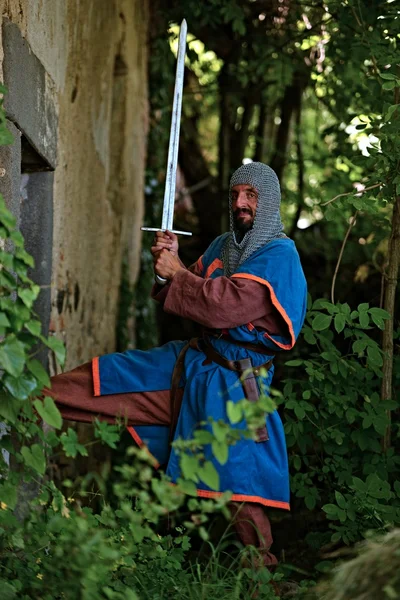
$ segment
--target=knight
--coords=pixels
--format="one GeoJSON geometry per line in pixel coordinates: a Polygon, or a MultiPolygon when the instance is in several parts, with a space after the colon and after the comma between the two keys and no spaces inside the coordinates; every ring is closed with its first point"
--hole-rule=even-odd
{"type": "MultiPolygon", "coordinates": [[[[157,231],[152,248],[155,273],[168,283],[153,286],[152,297],[161,303],[165,312],[193,320],[202,328],[202,337],[185,341],[174,341],[147,351],[133,350],[101,356],[71,371],[53,377],[50,393],[66,419],[89,422],[96,417],[108,420],[124,419],[135,443],[146,446],[174,483],[181,475],[179,457],[170,442],[177,439],[191,439],[197,427],[210,428],[209,419],[222,420],[241,431],[247,427],[244,421],[231,425],[227,412],[227,401],[237,403],[245,397],[250,401],[257,401],[261,388],[268,389],[273,380],[275,354],[292,350],[302,327],[306,310],[306,282],[294,242],[284,234],[280,214],[280,187],[278,177],[270,167],[259,161],[239,166],[230,180],[229,193],[230,230],[215,239],[195,264],[186,269],[179,257],[178,237],[170,231],[157,231]]],[[[257,547],[265,566],[272,567],[278,561],[271,552],[272,536],[267,507],[289,510],[289,479],[287,454],[283,427],[278,411],[265,416],[265,421],[252,439],[245,435],[229,449],[228,460],[222,465],[213,455],[211,447],[204,447],[205,458],[212,461],[219,474],[219,490],[213,489],[201,481],[197,486],[197,496],[204,498],[218,497],[223,492],[230,491],[232,523],[242,543],[257,547]]]]}

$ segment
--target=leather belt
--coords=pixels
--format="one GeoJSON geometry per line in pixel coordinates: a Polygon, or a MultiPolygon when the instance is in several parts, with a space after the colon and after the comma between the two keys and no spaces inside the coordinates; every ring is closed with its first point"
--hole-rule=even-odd
{"type": "MultiPolygon", "coordinates": [[[[179,354],[173,371],[171,385],[171,418],[170,441],[172,442],[179,414],[180,407],[177,406],[176,399],[176,394],[184,368],[184,362],[186,353],[189,347],[204,353],[206,357],[204,364],[214,362],[224,368],[237,372],[241,378],[244,392],[246,399],[252,402],[258,401],[259,396],[259,390],[256,378],[259,374],[261,368],[268,370],[272,365],[273,357],[263,364],[255,368],[253,366],[250,358],[235,360],[229,360],[216,351],[209,339],[208,334],[202,338],[193,338],[184,346],[179,354]]],[[[264,348],[260,348],[260,346],[229,339],[231,343],[259,353],[268,354],[271,358],[271,353],[264,348]]],[[[269,438],[266,425],[265,425],[256,430],[256,441],[261,442],[267,441],[269,438]]]]}

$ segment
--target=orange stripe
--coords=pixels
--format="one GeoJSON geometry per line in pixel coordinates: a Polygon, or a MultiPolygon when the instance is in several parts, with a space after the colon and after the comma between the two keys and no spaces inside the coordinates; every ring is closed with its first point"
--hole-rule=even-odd
{"type": "Polygon", "coordinates": [[[213,260],[213,261],[208,267],[205,274],[205,278],[206,278],[210,277],[215,270],[219,268],[223,268],[223,262],[219,259],[217,258],[213,260]]]}
{"type": "Polygon", "coordinates": [[[271,285],[268,281],[259,277],[246,273],[239,273],[232,275],[232,277],[248,279],[254,280],[267,286],[270,292],[272,302],[275,307],[281,315],[285,321],[288,326],[291,339],[291,344],[283,344],[275,340],[269,335],[265,332],[265,336],[273,341],[275,344],[284,349],[290,349],[294,346],[295,342],[295,337],[292,323],[289,317],[286,312],[282,306],[279,302],[271,285]]]}
{"type": "Polygon", "coordinates": [[[99,396],[101,395],[100,390],[100,384],[99,363],[99,357],[95,357],[92,361],[92,374],[93,378],[94,396],[99,396]]]}
{"type": "MultiPolygon", "coordinates": [[[[232,494],[230,501],[243,502],[252,502],[261,504],[265,506],[287,510],[290,510],[290,504],[287,502],[278,501],[262,498],[264,497],[242,494],[232,494]]],[[[197,496],[205,498],[218,498],[222,496],[224,492],[218,492],[206,490],[197,489],[197,496]]],[[[170,484],[176,487],[176,484],[172,483],[170,484]]]]}
{"type": "Polygon", "coordinates": [[[204,267],[202,260],[203,256],[203,254],[197,261],[197,265],[201,273],[203,271],[204,267]]]}
{"type": "Polygon", "coordinates": [[[137,433],[134,428],[135,427],[129,426],[127,429],[140,449],[142,449],[146,450],[149,456],[152,460],[153,461],[153,465],[152,466],[156,469],[160,468],[160,464],[157,460],[151,453],[148,449],[147,445],[145,443],[137,433]]]}
{"type": "Polygon", "coordinates": [[[253,331],[255,328],[255,327],[250,321],[247,325],[247,327],[249,331],[253,331]]]}

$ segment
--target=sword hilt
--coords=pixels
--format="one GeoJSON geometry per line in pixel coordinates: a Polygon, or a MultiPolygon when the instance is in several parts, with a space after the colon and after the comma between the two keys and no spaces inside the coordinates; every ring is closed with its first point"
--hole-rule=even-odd
{"type": "Polygon", "coordinates": [[[165,228],[145,227],[141,227],[142,232],[143,231],[148,231],[155,232],[159,231],[163,232],[168,231],[177,235],[181,235],[192,236],[192,233],[178,230],[169,229],[165,228]]]}
{"type": "MultiPolygon", "coordinates": [[[[162,286],[168,283],[168,280],[162,277],[157,274],[155,274],[155,279],[156,283],[162,286]]],[[[159,228],[145,227],[141,227],[142,232],[143,231],[149,231],[153,232],[162,231],[168,231],[165,229],[159,228]]],[[[184,235],[191,236],[192,234],[191,232],[187,232],[175,230],[171,229],[172,230],[167,230],[175,234],[180,235],[184,235]]]]}
{"type": "Polygon", "coordinates": [[[156,283],[162,286],[166,284],[168,281],[168,280],[162,277],[157,274],[155,274],[155,279],[156,283]]]}

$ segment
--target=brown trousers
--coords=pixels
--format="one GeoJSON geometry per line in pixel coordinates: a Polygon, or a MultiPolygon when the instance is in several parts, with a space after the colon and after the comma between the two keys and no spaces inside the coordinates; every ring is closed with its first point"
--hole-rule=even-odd
{"type": "MultiPolygon", "coordinates": [[[[125,419],[127,425],[170,425],[171,421],[170,400],[170,390],[135,393],[114,394],[98,397],[94,397],[92,370],[92,362],[81,365],[72,371],[55,376],[51,380],[51,390],[45,390],[46,395],[52,396],[65,419],[84,422],[90,422],[96,417],[112,422],[119,417],[125,419]]],[[[256,503],[247,502],[243,503],[231,502],[230,507],[232,518],[232,524],[240,540],[244,546],[253,546],[258,550],[261,561],[265,566],[272,566],[277,564],[277,558],[269,551],[272,544],[272,538],[270,522],[263,506],[256,503]]],[[[183,390],[179,388],[176,400],[179,404],[182,400],[183,390]]]]}

